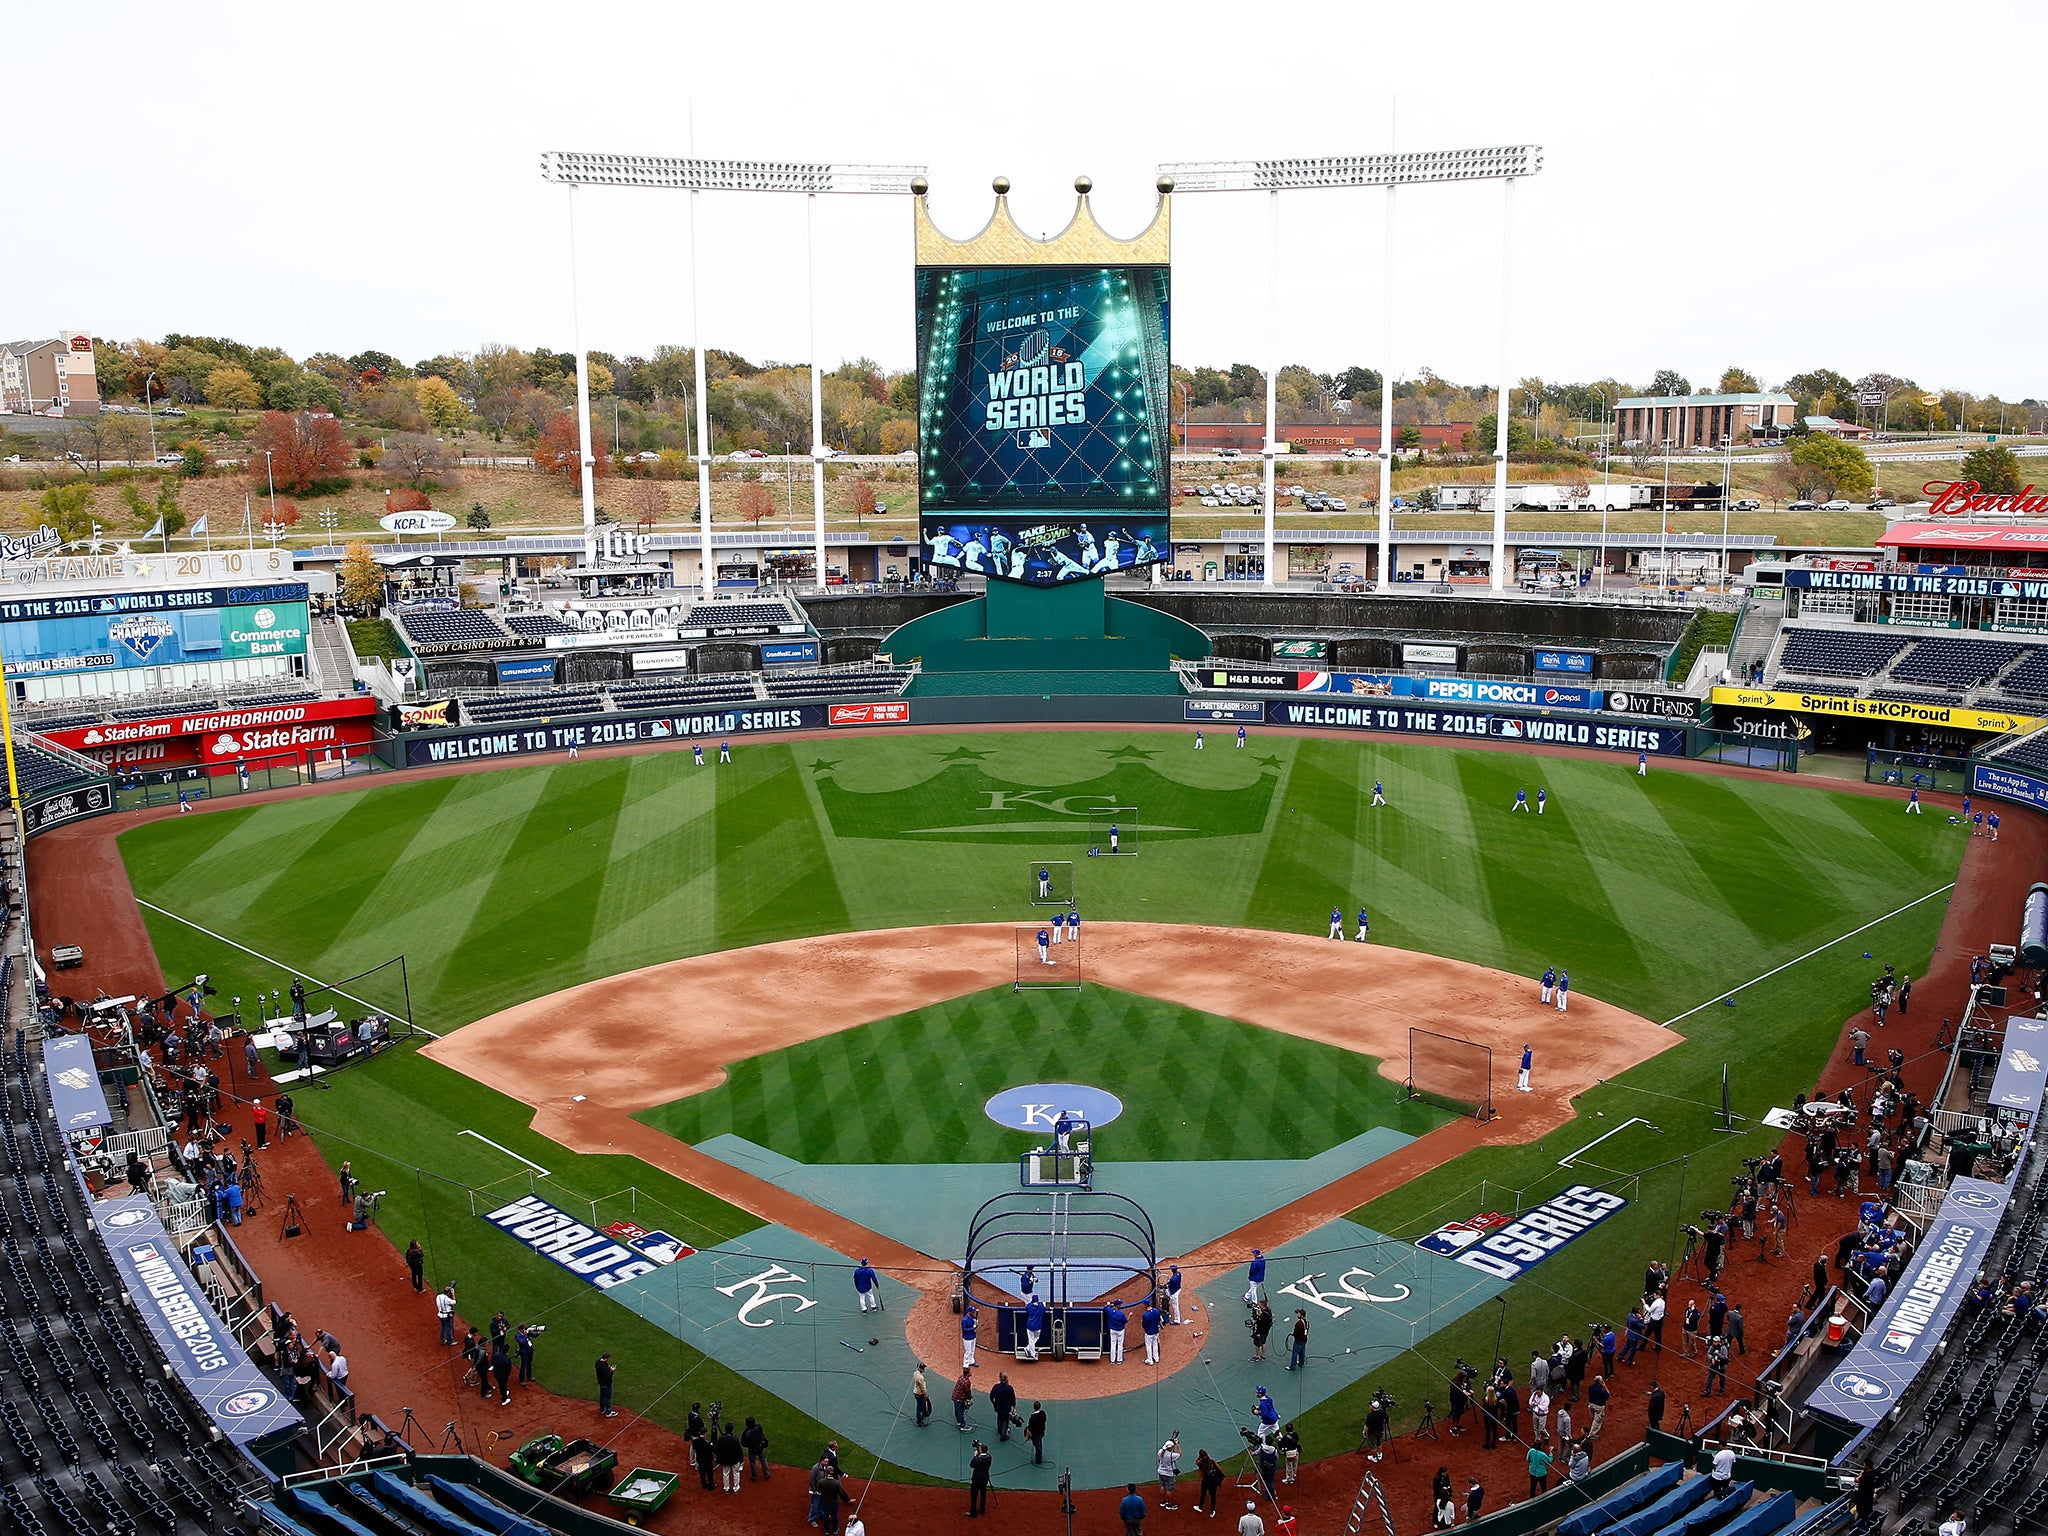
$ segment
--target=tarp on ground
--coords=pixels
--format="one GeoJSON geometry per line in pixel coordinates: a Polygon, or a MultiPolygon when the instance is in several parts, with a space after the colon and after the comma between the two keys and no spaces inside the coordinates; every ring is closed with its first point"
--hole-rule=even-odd
{"type": "Polygon", "coordinates": [[[1770,1536],[1794,1520],[1797,1513],[1797,1498],[1791,1491],[1780,1491],[1753,1509],[1746,1511],[1721,1529],[1717,1536],[1770,1536]]]}
{"type": "Polygon", "coordinates": [[[387,1471],[379,1470],[372,1474],[371,1480],[378,1494],[400,1511],[454,1536],[491,1536],[486,1528],[476,1524],[416,1490],[387,1471]]]}
{"type": "Polygon", "coordinates": [[[1920,1371],[1929,1363],[1982,1263],[2007,1205],[2008,1193],[2003,1185],[1964,1176],[1955,1181],[1900,1280],[1851,1352],[1808,1398],[1807,1409],[1853,1427],[1874,1426],[1897,1405],[1920,1371]]]}
{"type": "Polygon", "coordinates": [[[1683,1521],[1667,1529],[1670,1536],[1699,1536],[1717,1529],[1746,1507],[1754,1491],[1754,1483],[1747,1481],[1734,1483],[1730,1494],[1717,1500],[1711,1500],[1683,1521]]]}
{"type": "Polygon", "coordinates": [[[44,1040],[43,1053],[49,1090],[57,1127],[67,1135],[101,1129],[112,1123],[113,1118],[98,1075],[91,1039],[85,1035],[67,1035],[44,1040]]]}
{"type": "Polygon", "coordinates": [[[1557,1536],[1590,1536],[1623,1517],[1644,1507],[1673,1489],[1683,1477],[1684,1467],[1680,1462],[1670,1462],[1656,1469],[1582,1511],[1560,1522],[1557,1528],[1557,1536]]]}
{"type": "Polygon", "coordinates": [[[1652,1504],[1612,1526],[1610,1530],[1613,1536],[1650,1536],[1697,1507],[1710,1491],[1710,1480],[1705,1477],[1697,1477],[1681,1482],[1652,1504]]]}
{"type": "Polygon", "coordinates": [[[232,1333],[215,1314],[145,1196],[133,1195],[99,1203],[95,1208],[103,1243],[126,1289],[163,1356],[219,1431],[237,1445],[246,1446],[282,1431],[302,1429],[303,1418],[267,1376],[253,1364],[232,1333]]]}
{"type": "Polygon", "coordinates": [[[429,1473],[425,1479],[438,1497],[466,1513],[472,1521],[504,1536],[551,1536],[547,1528],[520,1515],[479,1491],[429,1473]]]}

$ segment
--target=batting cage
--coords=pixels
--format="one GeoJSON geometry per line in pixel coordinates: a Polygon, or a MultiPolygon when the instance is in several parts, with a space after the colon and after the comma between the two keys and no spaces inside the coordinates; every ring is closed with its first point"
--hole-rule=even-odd
{"type": "Polygon", "coordinates": [[[1416,1027],[1409,1028],[1410,1061],[1404,1094],[1486,1121],[1493,1117],[1491,1085],[1492,1048],[1477,1042],[1416,1027]]]}
{"type": "Polygon", "coordinates": [[[1026,867],[1026,884],[1029,903],[1035,905],[1071,907],[1074,903],[1074,866],[1072,860],[1032,860],[1026,867]]]}
{"type": "Polygon", "coordinates": [[[1089,856],[1135,856],[1138,852],[1138,813],[1134,806],[1100,808],[1091,814],[1087,848],[1089,856]]]}
{"type": "Polygon", "coordinates": [[[1049,919],[1044,923],[1015,927],[1015,990],[1080,990],[1082,985],[1082,961],[1080,940],[1076,937],[1053,942],[1054,926],[1049,919]]]}

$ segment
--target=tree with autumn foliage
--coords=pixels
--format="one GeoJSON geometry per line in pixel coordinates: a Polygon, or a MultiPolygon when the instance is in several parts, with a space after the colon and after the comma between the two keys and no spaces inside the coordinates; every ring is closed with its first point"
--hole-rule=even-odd
{"type": "MultiPolygon", "coordinates": [[[[563,410],[550,419],[540,433],[534,446],[534,456],[537,467],[545,473],[563,476],[582,486],[578,470],[581,454],[578,428],[573,411],[563,410]]],[[[611,465],[604,455],[594,455],[594,478],[605,478],[611,474],[611,465]]]]}
{"type": "Polygon", "coordinates": [[[739,517],[756,525],[774,512],[774,499],[768,487],[759,481],[751,481],[742,485],[738,498],[739,517]]]}
{"type": "Polygon", "coordinates": [[[875,515],[877,502],[872,482],[863,477],[854,481],[852,491],[852,502],[857,518],[863,519],[867,516],[875,515]]]}
{"type": "Polygon", "coordinates": [[[304,495],[344,477],[352,458],[338,420],[328,414],[265,412],[251,442],[247,465],[254,485],[267,488],[273,480],[277,491],[304,495]]]}

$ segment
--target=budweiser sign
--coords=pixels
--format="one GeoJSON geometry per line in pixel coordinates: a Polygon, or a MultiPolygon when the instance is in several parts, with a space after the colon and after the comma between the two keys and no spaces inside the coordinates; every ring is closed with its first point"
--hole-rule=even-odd
{"type": "Polygon", "coordinates": [[[1983,493],[1979,481],[1929,481],[1922,486],[1922,493],[1930,498],[1930,516],[1963,516],[1988,513],[2018,516],[2048,516],[2048,494],[2037,495],[2031,483],[2018,493],[1983,493]]]}

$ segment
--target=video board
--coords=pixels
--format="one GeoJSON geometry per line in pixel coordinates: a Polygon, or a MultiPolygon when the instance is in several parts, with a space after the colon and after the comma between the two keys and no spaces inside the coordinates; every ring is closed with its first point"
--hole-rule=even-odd
{"type": "Polygon", "coordinates": [[[1169,357],[1170,283],[1166,266],[919,267],[916,277],[919,374],[920,535],[927,564],[1048,585],[1128,569],[1165,558],[1170,498],[1169,357]]]}

